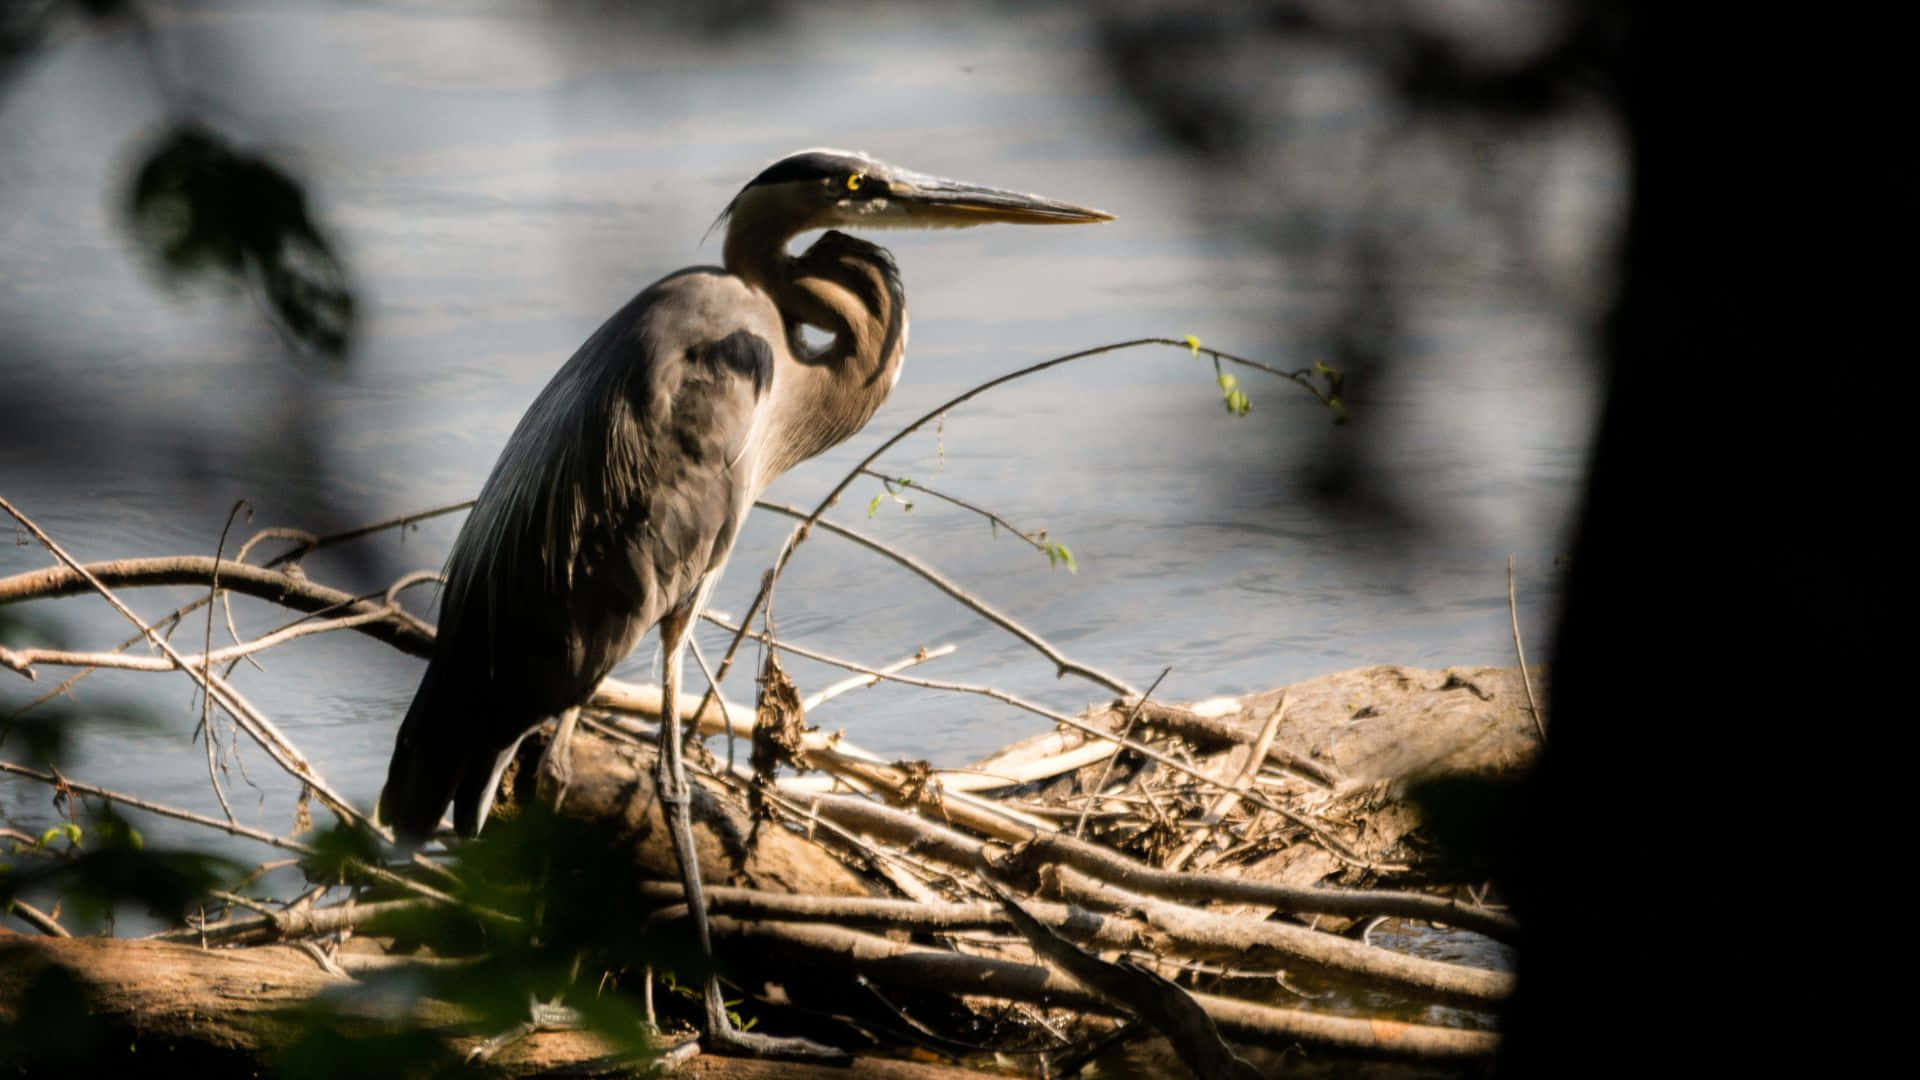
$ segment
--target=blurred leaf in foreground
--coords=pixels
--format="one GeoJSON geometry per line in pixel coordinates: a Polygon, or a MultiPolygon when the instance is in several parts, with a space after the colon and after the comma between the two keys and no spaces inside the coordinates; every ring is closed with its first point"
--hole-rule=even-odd
{"type": "Polygon", "coordinates": [[[258,282],[280,327],[299,345],[333,359],[344,354],[350,339],[356,306],[343,267],[310,216],[301,184],[271,162],[240,152],[221,137],[197,125],[182,124],[162,137],[136,172],[127,195],[127,216],[136,240],[167,274],[183,278],[214,272],[241,284],[258,282]]]}

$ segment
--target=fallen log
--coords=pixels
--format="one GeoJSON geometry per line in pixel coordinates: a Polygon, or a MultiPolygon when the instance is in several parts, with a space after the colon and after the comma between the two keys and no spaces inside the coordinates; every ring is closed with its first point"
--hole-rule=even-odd
{"type": "MultiPolygon", "coordinates": [[[[1351,865],[1323,849],[1323,833],[1380,863],[1419,821],[1395,800],[1391,770],[1494,769],[1516,756],[1502,673],[1367,669],[1290,690],[1283,723],[1264,694],[1245,699],[1235,722],[1261,718],[1260,743],[1290,741],[1341,783],[1259,774],[1247,741],[1203,758],[1162,734],[1159,745],[1191,762],[1177,771],[1132,750],[1094,754],[1098,736],[1066,732],[1024,757],[999,760],[1048,790],[1018,796],[1045,817],[1004,811],[982,795],[955,798],[924,765],[870,761],[837,750],[831,737],[809,736],[809,755],[870,796],[778,787],[784,810],[756,826],[725,777],[697,776],[693,800],[696,839],[724,964],[748,986],[765,982],[813,993],[857,976],[891,992],[970,1003],[982,1017],[1009,1003],[1056,1010],[1055,1021],[1126,1015],[1126,1008],[1028,957],[1004,914],[982,901],[980,870],[990,862],[1040,922],[1083,946],[1207,970],[1207,963],[1227,961],[1245,978],[1244,955],[1484,1012],[1509,992],[1505,973],[1410,957],[1269,915],[1416,918],[1510,938],[1514,925],[1502,912],[1442,896],[1320,883],[1351,865]],[[1114,842],[1113,822],[1127,816],[1161,818],[1188,870],[1170,870],[1147,849],[1114,842]],[[1395,732],[1448,711],[1477,734],[1466,754],[1428,738],[1408,753],[1395,732]],[[872,871],[903,857],[919,869],[887,878],[915,900],[890,899],[872,871]],[[1288,844],[1266,840],[1301,815],[1315,816],[1288,844]],[[1088,840],[1074,838],[1075,819],[1104,803],[1088,840]],[[1253,780],[1268,796],[1232,803],[1221,792],[1247,792],[1253,780]]],[[[609,904],[640,901],[632,916],[670,927],[680,916],[677,869],[653,783],[655,749],[630,735],[644,729],[623,719],[626,735],[576,734],[561,818],[593,833],[592,857],[614,871],[609,904]]],[[[1230,1040],[1273,1047],[1299,1044],[1335,1054],[1433,1062],[1482,1060],[1495,1042],[1490,1032],[1409,1025],[1215,995],[1193,996],[1230,1040]]],[[[381,911],[367,903],[357,916],[334,909],[246,917],[208,929],[207,940],[262,941],[346,930],[381,911]]],[[[554,802],[555,787],[532,766],[546,740],[528,739],[502,805],[511,808],[554,802]]],[[[272,961],[303,973],[283,995],[291,999],[349,985],[301,950],[272,961]]],[[[436,1038],[456,1050],[478,1037],[449,1005],[421,1013],[436,1038]]],[[[371,976],[449,960],[343,955],[340,968],[371,976]]],[[[579,1033],[542,1033],[534,1045],[564,1047],[573,1068],[608,1053],[579,1033]]],[[[201,1014],[223,1010],[219,979],[207,972],[201,1014]]],[[[239,1015],[214,1029],[232,1046],[255,1021],[239,1015]]],[[[132,995],[112,999],[103,1009],[143,1008],[132,995]]],[[[160,1026],[141,1036],[187,1039],[160,1026]]],[[[1368,872],[1333,880],[1374,883],[1368,872]]]]}
{"type": "MultiPolygon", "coordinates": [[[[921,948],[841,927],[807,923],[751,922],[722,916],[712,919],[714,936],[794,958],[796,967],[826,966],[894,984],[946,989],[972,995],[1121,1016],[1115,1005],[1047,966],[921,948]]],[[[1457,1061],[1489,1058],[1498,1043],[1493,1033],[1307,1012],[1196,992],[1192,995],[1227,1035],[1277,1049],[1297,1045],[1382,1058],[1457,1061]]]]}
{"type": "MultiPolygon", "coordinates": [[[[572,738],[572,777],[557,808],[563,818],[597,830],[606,845],[605,858],[629,862],[637,879],[678,880],[678,868],[654,782],[655,748],[603,737],[583,728],[572,738]]],[[[807,895],[866,896],[872,891],[861,878],[821,845],[778,825],[764,825],[756,831],[743,807],[710,777],[690,775],[692,824],[704,882],[807,895]]],[[[528,739],[517,758],[514,778],[502,786],[519,805],[538,798],[551,805],[557,793],[550,776],[535,777],[537,758],[546,745],[547,732],[528,739]]]]}
{"type": "MultiPolygon", "coordinates": [[[[180,944],[125,939],[25,937],[0,928],[0,1065],[14,1065],[6,1038],[35,1003],[34,993],[51,985],[50,972],[72,978],[88,989],[99,1046],[70,1048],[69,1060],[145,1073],[199,1068],[216,1075],[252,1075],[268,1071],[310,1031],[299,1018],[316,999],[354,986],[354,980],[326,971],[305,951],[284,945],[210,951],[180,944]]],[[[674,1075],[719,1080],[846,1080],[851,1076],[898,1080],[965,1080],[979,1073],[935,1064],[874,1057],[857,1057],[851,1070],[794,1063],[699,1057],[680,1065],[674,1075]]],[[[504,1048],[487,1062],[491,1072],[504,1077],[631,1075],[635,1063],[610,1057],[610,1045],[588,1031],[537,1031],[504,1048]]],[[[450,1067],[486,1039],[470,1029],[469,1018],[448,1004],[422,998],[412,1002],[408,1016],[439,1042],[450,1067]]],[[[342,996],[328,1000],[375,1031],[390,1027],[396,1017],[380,1010],[393,1004],[342,996]]]]}
{"type": "MultiPolygon", "coordinates": [[[[1080,904],[1026,900],[1023,908],[1046,927],[1076,941],[1105,948],[1141,950],[1159,955],[1184,955],[1202,951],[1272,957],[1469,1005],[1490,1006],[1511,994],[1512,977],[1506,973],[1414,957],[1293,924],[1210,912],[1116,889],[1067,867],[1056,867],[1061,892],[1080,904]]],[[[1015,929],[1009,915],[994,902],[931,904],[894,899],[796,896],[722,887],[707,891],[708,912],[743,919],[788,922],[828,923],[844,927],[928,933],[1015,929]]],[[[676,906],[662,909],[658,917],[684,916],[679,885],[659,881],[642,887],[641,895],[676,906]]]]}

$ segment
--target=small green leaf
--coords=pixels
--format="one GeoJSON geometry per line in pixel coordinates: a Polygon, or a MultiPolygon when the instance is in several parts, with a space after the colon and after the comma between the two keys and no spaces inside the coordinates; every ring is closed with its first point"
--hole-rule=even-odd
{"type": "Polygon", "coordinates": [[[94,826],[97,838],[104,843],[111,845],[122,844],[134,850],[144,849],[144,838],[140,832],[124,820],[115,816],[103,818],[95,822],[94,826]]]}
{"type": "Polygon", "coordinates": [[[1217,378],[1218,383],[1223,391],[1233,391],[1237,386],[1237,380],[1235,376],[1229,373],[1222,372],[1217,378]]]}
{"type": "Polygon", "coordinates": [[[1185,336],[1184,340],[1189,347],[1192,355],[1197,358],[1201,347],[1201,341],[1197,336],[1189,334],[1185,336]]]}
{"type": "Polygon", "coordinates": [[[882,494],[876,494],[872,499],[869,504],[867,512],[870,519],[875,516],[883,498],[882,494]]]}
{"type": "Polygon", "coordinates": [[[1225,396],[1225,406],[1230,413],[1236,416],[1244,416],[1250,411],[1251,405],[1250,401],[1242,391],[1235,389],[1227,392],[1225,396]]]}
{"type": "Polygon", "coordinates": [[[58,839],[65,837],[69,847],[80,847],[82,839],[82,829],[78,824],[67,822],[49,828],[39,837],[38,846],[42,848],[48,848],[58,839]]]}
{"type": "Polygon", "coordinates": [[[1059,543],[1049,543],[1043,549],[1049,558],[1050,566],[1056,567],[1064,563],[1070,573],[1077,573],[1077,566],[1072,553],[1066,545],[1059,543]]]}

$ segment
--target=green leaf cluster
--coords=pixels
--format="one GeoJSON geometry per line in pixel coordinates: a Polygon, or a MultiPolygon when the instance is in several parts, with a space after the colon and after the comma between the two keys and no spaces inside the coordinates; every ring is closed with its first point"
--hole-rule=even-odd
{"type": "Polygon", "coordinates": [[[1050,566],[1057,567],[1064,564],[1070,573],[1077,574],[1077,565],[1071,551],[1065,544],[1057,542],[1050,542],[1045,545],[1043,549],[1050,561],[1050,566]]]}
{"type": "Polygon", "coordinates": [[[1245,416],[1251,409],[1250,399],[1238,386],[1237,377],[1224,371],[1217,374],[1217,381],[1222,393],[1225,407],[1230,414],[1237,416],[1245,416]]]}

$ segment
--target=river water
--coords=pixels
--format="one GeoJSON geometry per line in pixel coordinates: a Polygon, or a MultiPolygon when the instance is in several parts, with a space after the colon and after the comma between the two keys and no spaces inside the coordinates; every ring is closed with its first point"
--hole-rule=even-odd
{"type": "MultiPolygon", "coordinates": [[[[532,8],[426,4],[223,3],[156,8],[153,55],[126,28],[68,32],[15,71],[0,111],[0,491],[84,559],[213,551],[232,503],[249,500],[253,522],[326,531],[471,497],[526,404],[578,343],[634,292],[666,271],[719,257],[706,228],[740,183],[777,155],[812,144],[856,147],[915,169],[1042,193],[1114,212],[1102,227],[889,233],[913,309],[905,377],[865,433],[778,481],[768,498],[809,506],[879,438],[974,382],[1063,352],[1141,335],[1182,335],[1291,369],[1324,358],[1309,327],[1338,285],[1319,260],[1256,228],[1255,199],[1316,199],[1343,210],[1322,174],[1302,165],[1300,186],[1261,188],[1254,168],[1230,185],[1163,143],[1097,65],[1091,29],[1071,17],[823,10],[790,16],[779,35],[595,35],[552,23],[532,8]],[[298,174],[351,269],[365,316],[345,367],[290,360],[244,291],[166,287],[144,268],[117,219],[117,192],[143,141],[185,107],[298,174]]],[[[1163,699],[1246,692],[1361,664],[1511,664],[1505,557],[1517,557],[1519,622],[1533,657],[1546,657],[1554,580],[1591,426],[1592,287],[1527,286],[1497,273],[1418,291],[1393,342],[1404,358],[1332,438],[1358,441],[1388,484],[1412,494],[1425,528],[1413,545],[1311,505],[1304,464],[1328,439],[1328,414],[1292,386],[1242,371],[1254,412],[1230,418],[1206,363],[1164,347],[1089,360],[992,392],[894,450],[885,467],[984,505],[1073,549],[1077,574],[925,495],[865,513],[877,483],[860,481],[833,515],[931,562],[1076,657],[1145,687],[1165,668],[1163,699]]],[[[798,642],[874,664],[950,641],[959,651],[922,669],[931,677],[995,684],[1070,711],[1106,694],[1055,678],[1044,659],[883,559],[817,534],[782,581],[779,626],[798,642]]],[[[421,665],[367,640],[341,634],[287,645],[235,678],[341,790],[369,805],[421,665]]],[[[137,702],[139,723],[82,727],[64,767],[72,776],[211,811],[191,684],[179,676],[101,675],[79,689],[82,712],[137,702]]],[[[846,696],[811,718],[881,752],[957,765],[1044,726],[1044,721],[982,700],[887,686],[846,696]]],[[[1559,275],[1596,278],[1622,181],[1603,126],[1564,132],[1540,196],[1559,275]]],[[[1266,137],[1261,159],[1330,160],[1389,121],[1361,77],[1325,57],[1289,67],[1300,122],[1266,137]]],[[[313,577],[359,590],[442,561],[459,520],[448,517],[309,561],[313,577]]],[[[284,832],[292,793],[251,747],[229,781],[241,819],[284,832]]],[[[29,606],[36,621],[75,647],[107,647],[129,631],[102,603],[84,598],[29,606]]],[[[714,606],[741,610],[788,524],[762,512],[749,523],[714,606]]],[[[25,828],[51,819],[45,790],[0,778],[0,815],[25,828]]],[[[46,565],[45,552],[24,541],[0,546],[0,576],[46,565]]],[[[131,594],[149,618],[194,594],[162,589],[131,594]]],[[[237,607],[243,632],[277,625],[279,614],[250,601],[237,607]]],[[[1436,189],[1431,214],[1470,231],[1469,213],[1436,189]]],[[[789,665],[805,692],[835,676],[799,660],[789,665]]],[[[622,670],[646,678],[650,638],[622,670]]],[[[7,684],[0,706],[18,707],[30,689],[7,684]]],[[[745,671],[727,689],[751,700],[745,671]]]]}

